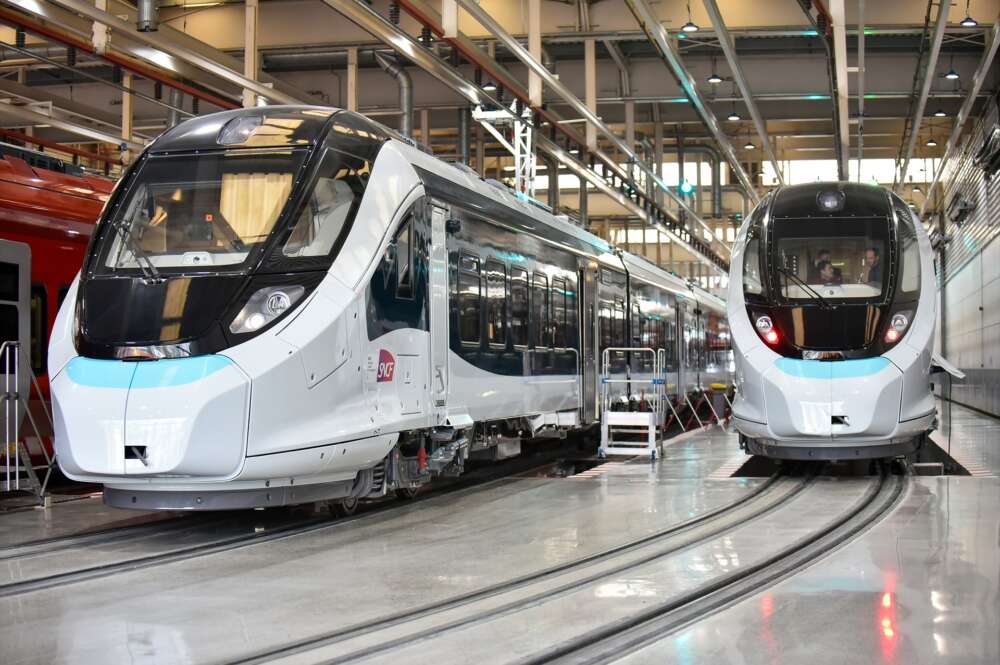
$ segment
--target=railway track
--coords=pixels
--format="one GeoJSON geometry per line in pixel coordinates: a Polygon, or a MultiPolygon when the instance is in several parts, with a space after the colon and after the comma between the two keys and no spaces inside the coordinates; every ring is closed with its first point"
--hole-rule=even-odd
{"type": "MultiPolygon", "coordinates": [[[[242,516],[242,521],[228,530],[240,532],[194,544],[90,566],[74,567],[67,570],[9,581],[0,585],[0,598],[55,588],[132,571],[179,562],[297,536],[346,527],[359,522],[377,519],[396,509],[436,499],[485,491],[503,484],[516,482],[516,475],[547,466],[567,456],[567,448],[559,448],[533,456],[475,469],[450,483],[431,488],[408,501],[389,501],[372,503],[359,514],[343,518],[334,518],[327,515],[295,519],[289,522],[278,520],[275,526],[260,531],[258,513],[242,516]]],[[[21,562],[83,546],[119,544],[222,524],[233,519],[212,514],[202,521],[196,516],[187,516],[151,523],[82,533],[27,542],[0,549],[0,558],[10,570],[18,569],[21,562]]]]}
{"type": "MultiPolygon", "coordinates": [[[[448,633],[488,622],[552,600],[713,539],[785,506],[814,482],[815,468],[809,475],[795,480],[774,476],[748,494],[719,508],[635,541],[460,596],[322,634],[225,662],[245,665],[268,662],[321,662],[329,665],[402,655],[393,653],[423,640],[445,638],[448,633]]],[[[720,610],[796,572],[848,542],[885,516],[903,495],[907,481],[906,475],[893,475],[884,469],[850,508],[807,536],[777,551],[757,563],[723,575],[636,614],[595,629],[519,661],[526,663],[571,662],[607,662],[640,648],[707,615],[720,610]]]]}
{"type": "Polygon", "coordinates": [[[797,495],[813,482],[816,470],[814,466],[809,473],[799,478],[789,479],[776,474],[754,489],[726,504],[641,538],[586,556],[448,599],[328,632],[226,662],[250,665],[312,652],[307,658],[332,663],[362,660],[418,641],[496,618],[573,591],[599,580],[659,559],[715,537],[739,525],[767,514],[797,495]],[[516,599],[505,598],[517,594],[516,599]]]}

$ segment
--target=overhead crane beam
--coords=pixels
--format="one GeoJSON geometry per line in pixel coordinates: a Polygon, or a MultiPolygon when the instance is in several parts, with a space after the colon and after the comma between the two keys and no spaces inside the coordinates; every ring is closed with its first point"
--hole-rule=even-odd
{"type": "Polygon", "coordinates": [[[739,181],[755,204],[760,200],[753,183],[740,162],[733,147],[707,102],[698,90],[693,78],[684,65],[669,35],[646,0],[626,0],[636,19],[678,82],[700,118],[708,129],[739,181]]]}
{"type": "Polygon", "coordinates": [[[27,106],[8,103],[0,103],[0,113],[8,115],[25,121],[29,124],[45,124],[86,138],[119,146],[124,145],[127,149],[140,151],[146,146],[142,143],[124,139],[118,136],[67,120],[56,115],[47,114],[27,106]]]}
{"type": "MultiPolygon", "coordinates": [[[[557,78],[538,60],[532,57],[519,41],[507,32],[500,23],[479,6],[474,0],[457,0],[459,4],[474,18],[501,41],[509,50],[531,70],[538,74],[546,84],[587,121],[588,125],[602,134],[625,156],[649,178],[698,224],[711,234],[712,230],[681,197],[676,194],[673,188],[660,178],[656,171],[635,152],[634,145],[630,145],[603,122],[590,105],[582,101],[563,83],[557,78]]],[[[587,40],[588,48],[592,49],[593,40],[587,40]]]]}
{"type": "Polygon", "coordinates": [[[990,74],[992,65],[1000,45],[1000,13],[999,11],[988,34],[985,49],[974,73],[968,93],[955,119],[952,132],[948,139],[943,157],[940,159],[931,184],[928,188],[926,197],[921,207],[920,216],[923,217],[936,187],[949,160],[958,148],[959,143],[964,126],[969,117],[978,95],[986,78],[990,74]]]}
{"type": "Polygon", "coordinates": [[[897,164],[898,172],[896,187],[902,186],[915,147],[923,117],[927,99],[933,82],[936,76],[936,66],[947,23],[951,2],[945,0],[940,2],[933,35],[931,39],[931,46],[923,75],[920,92],[913,107],[913,115],[909,122],[909,132],[906,138],[905,150],[901,154],[897,164]]]}
{"type": "Polygon", "coordinates": [[[784,184],[782,172],[774,152],[768,132],[766,122],[761,114],[755,101],[751,90],[743,72],[732,37],[724,22],[716,0],[702,0],[714,27],[720,45],[726,58],[735,81],[740,90],[744,102],[753,121],[764,151],[771,163],[780,184],[784,184]]]}
{"type": "MultiPolygon", "coordinates": [[[[670,215],[626,181],[617,186],[577,159],[554,141],[539,133],[537,140],[538,148],[553,156],[572,173],[592,185],[645,223],[671,238],[675,242],[724,275],[728,273],[728,262],[716,253],[710,244],[684,228],[670,215]]],[[[328,5],[386,44],[475,105],[499,106],[499,102],[487,94],[478,86],[468,81],[454,68],[376,12],[363,0],[322,0],[328,5]]]]}

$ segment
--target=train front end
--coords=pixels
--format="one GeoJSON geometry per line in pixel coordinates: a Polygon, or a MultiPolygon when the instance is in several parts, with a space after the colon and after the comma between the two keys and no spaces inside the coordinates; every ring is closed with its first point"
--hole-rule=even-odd
{"type": "Polygon", "coordinates": [[[357,116],[319,107],[268,107],[214,114],[183,123],[158,138],[126,173],[102,214],[84,264],[58,315],[50,344],[49,361],[58,463],[69,478],[104,484],[107,504],[140,509],[236,509],[341,497],[351,493],[358,469],[376,464],[392,444],[363,430],[359,372],[335,371],[354,355],[348,323],[358,320],[353,290],[327,276],[352,227],[381,138],[357,116]],[[337,437],[361,441],[356,446],[326,445],[337,437]],[[310,363],[318,347],[324,351],[321,360],[310,363]],[[339,408],[358,417],[340,417],[339,408]]]}
{"type": "Polygon", "coordinates": [[[783,459],[838,459],[885,458],[912,453],[935,424],[936,408],[929,384],[936,310],[933,256],[927,235],[916,217],[898,197],[879,187],[845,183],[818,183],[782,188],[763,201],[742,226],[733,258],[728,308],[733,335],[737,370],[734,418],[743,446],[749,453],[783,459]]]}

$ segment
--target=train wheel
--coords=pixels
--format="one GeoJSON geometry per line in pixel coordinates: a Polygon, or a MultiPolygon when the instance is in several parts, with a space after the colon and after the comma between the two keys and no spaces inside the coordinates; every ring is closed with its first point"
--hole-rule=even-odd
{"type": "Polygon", "coordinates": [[[405,488],[399,488],[395,490],[395,494],[397,498],[404,500],[410,500],[414,499],[419,491],[419,487],[409,487],[405,488]]]}
{"type": "Polygon", "coordinates": [[[331,505],[331,512],[338,517],[345,517],[353,515],[357,510],[359,503],[359,499],[356,497],[350,497],[341,501],[333,502],[331,505]]]}

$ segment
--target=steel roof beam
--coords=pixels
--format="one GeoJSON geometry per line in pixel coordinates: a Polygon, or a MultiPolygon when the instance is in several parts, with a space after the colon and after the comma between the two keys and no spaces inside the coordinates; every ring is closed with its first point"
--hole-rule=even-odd
{"type": "Polygon", "coordinates": [[[764,151],[772,165],[780,184],[784,184],[783,176],[777,159],[773,150],[767,129],[766,122],[760,113],[745,77],[731,36],[725,24],[718,6],[715,0],[702,0],[718,37],[719,43],[724,53],[731,70],[734,79],[741,92],[744,102],[753,121],[764,151]]]}
{"type": "Polygon", "coordinates": [[[837,93],[835,102],[837,106],[836,130],[838,147],[837,151],[839,180],[847,181],[849,173],[848,165],[850,142],[848,101],[849,97],[847,69],[846,23],[845,0],[831,0],[830,9],[832,20],[834,64],[836,87],[837,93]]]}
{"type": "Polygon", "coordinates": [[[924,215],[935,187],[938,183],[949,160],[957,149],[964,125],[970,115],[978,94],[984,81],[989,74],[1000,43],[1000,11],[997,16],[989,33],[989,39],[973,77],[969,92],[959,111],[956,116],[952,132],[948,140],[944,154],[940,161],[936,170],[931,184],[928,188],[928,194],[921,207],[920,216],[924,215]]]}
{"type": "Polygon", "coordinates": [[[740,162],[730,141],[721,128],[717,119],[697,88],[694,79],[685,67],[667,32],[646,0],[626,0],[637,20],[679,83],[701,119],[718,145],[721,152],[755,204],[760,200],[753,183],[740,162]]]}
{"type": "MultiPolygon", "coordinates": [[[[520,60],[531,70],[537,73],[549,87],[611,142],[625,156],[631,161],[697,223],[711,234],[712,230],[682,198],[676,194],[670,186],[657,175],[656,171],[640,157],[630,145],[615,133],[601,120],[599,116],[574,94],[539,61],[531,56],[529,52],[492,17],[473,0],[456,0],[459,4],[474,18],[491,32],[520,60]]],[[[750,180],[743,171],[747,186],[750,180]]],[[[735,161],[736,166],[742,171],[742,167],[735,161]]],[[[723,244],[726,251],[731,252],[729,248],[723,244]]]]}
{"type": "MultiPolygon", "coordinates": [[[[503,107],[479,87],[463,78],[460,73],[430,50],[424,47],[407,34],[378,14],[363,0],[322,0],[328,5],[388,45],[438,80],[461,95],[472,104],[484,104],[503,107]]],[[[572,173],[582,178],[607,195],[636,217],[666,235],[707,264],[724,274],[728,273],[728,262],[716,254],[708,242],[673,223],[665,212],[650,201],[627,196],[622,189],[614,187],[600,175],[541,132],[536,135],[537,147],[554,157],[572,173]]]]}
{"type": "Polygon", "coordinates": [[[118,146],[123,146],[133,150],[144,150],[145,144],[129,140],[125,140],[120,137],[49,114],[33,109],[28,106],[16,105],[9,102],[0,102],[0,112],[28,122],[30,124],[45,124],[84,137],[97,141],[103,142],[118,146]]]}
{"type": "Polygon", "coordinates": [[[906,145],[906,149],[898,163],[899,172],[897,186],[902,186],[915,147],[923,117],[926,103],[933,81],[936,75],[936,66],[947,23],[951,2],[947,0],[943,0],[940,4],[933,35],[926,68],[924,72],[920,94],[915,105],[910,125],[910,131],[906,145]]]}

